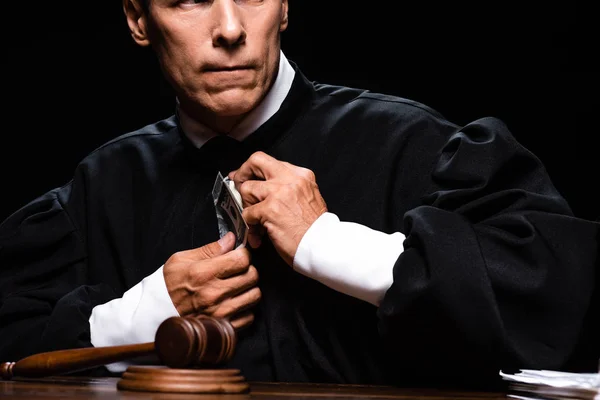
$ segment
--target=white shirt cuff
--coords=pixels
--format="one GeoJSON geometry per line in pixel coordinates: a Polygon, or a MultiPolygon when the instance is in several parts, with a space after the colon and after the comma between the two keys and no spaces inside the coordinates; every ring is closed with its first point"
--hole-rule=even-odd
{"type": "Polygon", "coordinates": [[[393,268],[397,259],[403,250],[403,243],[405,236],[399,232],[391,234],[384,233],[356,223],[348,222],[341,222],[335,214],[327,212],[319,217],[304,235],[300,243],[293,261],[293,268],[298,272],[318,281],[335,290],[378,306],[386,292],[393,283],[393,268]]]}
{"type": "MultiPolygon", "coordinates": [[[[169,295],[164,278],[162,265],[158,270],[124,293],[122,297],[94,307],[89,320],[91,337],[91,342],[94,347],[112,346],[129,344],[153,342],[159,325],[167,318],[179,315],[169,295]]],[[[127,362],[118,362],[106,365],[110,372],[122,372],[131,364],[127,362]]]]}

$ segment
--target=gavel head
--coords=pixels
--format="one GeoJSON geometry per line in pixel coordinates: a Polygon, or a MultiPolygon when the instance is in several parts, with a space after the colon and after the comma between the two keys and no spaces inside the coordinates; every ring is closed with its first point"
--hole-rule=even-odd
{"type": "Polygon", "coordinates": [[[163,364],[172,368],[182,368],[206,365],[216,365],[230,360],[234,352],[236,343],[236,336],[235,331],[229,321],[202,315],[190,317],[171,317],[162,322],[155,335],[155,351],[163,364]]]}

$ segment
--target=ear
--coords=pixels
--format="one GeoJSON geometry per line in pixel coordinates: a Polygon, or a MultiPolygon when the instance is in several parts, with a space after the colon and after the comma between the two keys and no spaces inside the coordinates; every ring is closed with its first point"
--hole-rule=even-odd
{"type": "Polygon", "coordinates": [[[146,1],[144,0],[123,0],[123,8],[127,21],[128,26],[133,39],[138,45],[147,46],[150,44],[147,33],[147,18],[146,11],[140,1],[146,1]]]}
{"type": "Polygon", "coordinates": [[[280,32],[282,32],[286,30],[288,26],[288,0],[282,0],[281,18],[280,27],[280,32]]]}

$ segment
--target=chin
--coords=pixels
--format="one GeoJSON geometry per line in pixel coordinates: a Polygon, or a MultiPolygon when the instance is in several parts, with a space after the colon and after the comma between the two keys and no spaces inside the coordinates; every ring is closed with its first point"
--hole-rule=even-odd
{"type": "Polygon", "coordinates": [[[211,107],[216,115],[226,117],[237,116],[245,114],[249,112],[257,106],[260,100],[261,99],[248,93],[241,95],[235,95],[221,96],[217,99],[213,99],[213,107],[211,107]]]}

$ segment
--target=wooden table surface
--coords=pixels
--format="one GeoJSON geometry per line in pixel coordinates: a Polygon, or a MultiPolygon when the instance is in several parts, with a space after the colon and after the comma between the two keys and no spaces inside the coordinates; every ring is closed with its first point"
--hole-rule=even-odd
{"type": "Polygon", "coordinates": [[[226,400],[275,399],[282,400],[291,399],[295,400],[304,399],[312,400],[325,399],[359,399],[363,400],[376,399],[407,399],[434,400],[450,399],[471,400],[484,399],[491,400],[508,398],[505,393],[468,391],[442,390],[418,388],[396,388],[376,386],[311,384],[273,383],[250,383],[250,392],[246,394],[196,394],[174,393],[142,392],[118,390],[116,384],[120,378],[97,378],[65,376],[37,379],[26,379],[0,380],[0,399],[44,399],[48,400],[67,399],[146,399],[167,400],[205,399],[226,400]]]}

